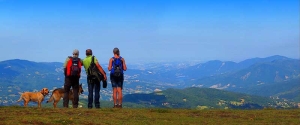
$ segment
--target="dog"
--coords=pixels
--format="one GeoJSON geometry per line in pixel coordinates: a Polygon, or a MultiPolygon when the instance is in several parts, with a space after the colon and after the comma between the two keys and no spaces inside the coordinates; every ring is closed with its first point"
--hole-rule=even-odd
{"type": "MultiPolygon", "coordinates": [[[[65,91],[63,88],[58,88],[53,91],[51,96],[47,102],[48,103],[54,101],[53,103],[53,107],[55,108],[57,107],[57,103],[59,102],[61,98],[63,98],[65,91]]],[[[70,89],[69,96],[69,100],[73,101],[74,98],[73,93],[73,89],[70,89]]],[[[79,90],[78,95],[82,94],[84,92],[82,86],[82,84],[79,85],[79,90]]]]}
{"type": "Polygon", "coordinates": [[[16,102],[21,102],[19,101],[24,100],[24,107],[28,107],[27,106],[29,102],[30,101],[37,102],[38,104],[39,109],[41,107],[41,103],[44,99],[45,96],[49,94],[49,92],[48,88],[44,88],[39,92],[25,92],[21,94],[20,99],[16,102]]]}

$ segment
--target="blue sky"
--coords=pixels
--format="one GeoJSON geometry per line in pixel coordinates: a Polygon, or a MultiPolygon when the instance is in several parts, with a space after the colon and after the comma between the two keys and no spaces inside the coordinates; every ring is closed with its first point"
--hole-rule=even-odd
{"type": "Polygon", "coordinates": [[[127,63],[161,61],[176,61],[197,60],[206,61],[211,60],[234,61],[238,62],[249,58],[260,57],[265,57],[275,55],[281,55],[293,58],[299,58],[299,0],[205,0],[126,0],[122,1],[114,0],[81,1],[69,0],[0,0],[0,40],[1,44],[0,49],[1,54],[0,61],[11,59],[22,59],[39,62],[63,62],[67,56],[72,54],[73,49],[80,49],[80,57],[84,58],[86,49],[91,48],[101,63],[108,63],[109,58],[113,56],[112,51],[114,47],[118,47],[121,51],[121,55],[126,59],[127,63]]]}

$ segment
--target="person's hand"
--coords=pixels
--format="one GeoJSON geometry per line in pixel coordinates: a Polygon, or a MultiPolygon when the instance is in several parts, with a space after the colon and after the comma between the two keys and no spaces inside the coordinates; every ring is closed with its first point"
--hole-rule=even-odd
{"type": "Polygon", "coordinates": [[[105,74],[104,76],[104,80],[107,80],[107,78],[105,74]]]}

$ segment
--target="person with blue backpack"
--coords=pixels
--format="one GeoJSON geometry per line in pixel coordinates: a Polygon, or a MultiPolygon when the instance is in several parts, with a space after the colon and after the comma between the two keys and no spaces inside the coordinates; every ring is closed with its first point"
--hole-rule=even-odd
{"type": "Polygon", "coordinates": [[[112,108],[122,108],[122,93],[124,77],[124,71],[128,70],[127,69],[125,61],[125,59],[120,56],[120,52],[118,48],[114,48],[113,51],[114,56],[111,59],[110,57],[108,69],[110,72],[110,78],[113,90],[113,97],[114,107],[112,108]]]}

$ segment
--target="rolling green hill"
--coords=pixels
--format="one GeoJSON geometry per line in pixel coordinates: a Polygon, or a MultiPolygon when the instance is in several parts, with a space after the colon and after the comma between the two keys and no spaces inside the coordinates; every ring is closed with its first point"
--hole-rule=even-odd
{"type": "Polygon", "coordinates": [[[298,102],[300,102],[300,77],[298,78],[297,78],[289,80],[276,83],[272,84],[263,84],[263,85],[246,88],[242,90],[238,90],[238,91],[249,94],[263,96],[269,97],[271,96],[275,98],[282,98],[292,100],[298,102]]]}
{"type": "MultiPolygon", "coordinates": [[[[191,87],[193,88],[179,89],[169,89],[159,92],[148,94],[132,94],[124,96],[123,100],[126,102],[141,104],[146,105],[149,107],[154,107],[177,108],[207,108],[211,109],[216,108],[221,109],[233,107],[232,105],[236,106],[235,108],[246,105],[253,106],[255,105],[255,107],[244,107],[251,109],[260,109],[264,107],[279,107],[283,106],[278,103],[283,100],[277,100],[265,97],[247,95],[247,94],[238,93],[215,89],[207,88],[201,88],[191,87]]],[[[286,107],[293,106],[293,103],[286,107]]]]}

